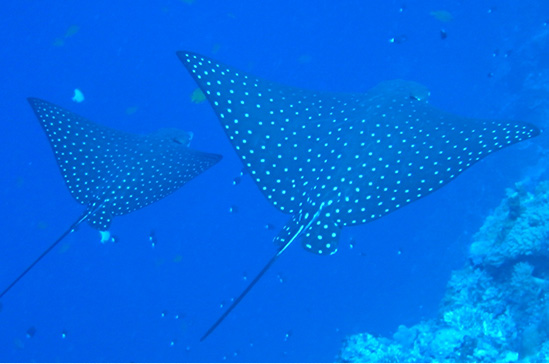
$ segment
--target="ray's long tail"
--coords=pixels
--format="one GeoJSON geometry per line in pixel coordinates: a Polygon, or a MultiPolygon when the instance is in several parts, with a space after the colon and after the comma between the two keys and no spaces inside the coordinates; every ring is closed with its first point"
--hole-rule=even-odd
{"type": "Polygon", "coordinates": [[[281,247],[256,276],[244,290],[232,303],[228,308],[218,319],[206,332],[200,339],[201,342],[205,340],[224,320],[232,311],[242,300],[269,269],[283,252],[289,247],[296,238],[300,236],[302,232],[308,229],[311,225],[318,217],[324,206],[324,203],[322,203],[318,210],[307,224],[308,225],[301,225],[297,232],[292,236],[286,244],[281,247]]]}
{"type": "Polygon", "coordinates": [[[229,307],[218,319],[206,332],[200,339],[200,341],[204,341],[224,320],[241,301],[269,269],[279,257],[301,233],[303,226],[286,244],[281,247],[256,276],[244,290],[232,303],[229,307]]]}
{"type": "Polygon", "coordinates": [[[61,241],[78,228],[79,225],[83,222],[101,206],[95,207],[97,208],[89,209],[75,222],[56,240],[45,250],[15,279],[0,293],[0,299],[12,288],[41,260],[50,252],[52,251],[54,247],[58,245],[61,241]]]}
{"type": "Polygon", "coordinates": [[[256,276],[239,296],[235,299],[229,307],[218,319],[206,332],[200,339],[200,341],[204,341],[224,320],[241,301],[269,269],[286,248],[290,245],[288,243],[277,251],[277,252],[268,262],[256,276]]]}

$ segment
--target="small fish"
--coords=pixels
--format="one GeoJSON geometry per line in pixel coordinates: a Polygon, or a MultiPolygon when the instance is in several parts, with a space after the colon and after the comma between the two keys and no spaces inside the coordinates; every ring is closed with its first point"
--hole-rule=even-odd
{"type": "Polygon", "coordinates": [[[442,40],[446,39],[448,35],[446,30],[444,29],[440,29],[440,37],[442,40]]]}
{"type": "Polygon", "coordinates": [[[206,98],[202,91],[201,92],[200,88],[196,88],[191,95],[191,100],[192,102],[197,104],[202,102],[206,100],[206,98]]]}
{"type": "Polygon", "coordinates": [[[72,99],[72,101],[79,103],[83,102],[85,99],[84,95],[81,90],[77,89],[74,89],[74,95],[72,99]]]}
{"type": "Polygon", "coordinates": [[[36,333],[36,328],[33,326],[31,326],[26,332],[26,337],[29,339],[34,337],[36,333]]]}
{"type": "Polygon", "coordinates": [[[285,342],[289,340],[293,334],[292,330],[289,330],[284,336],[284,340],[285,342]]]}

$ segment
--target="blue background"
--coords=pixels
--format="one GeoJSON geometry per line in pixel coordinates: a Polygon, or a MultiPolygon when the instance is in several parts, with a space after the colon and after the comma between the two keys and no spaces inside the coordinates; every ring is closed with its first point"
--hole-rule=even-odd
{"type": "Polygon", "coordinates": [[[9,1],[3,1],[0,19],[0,83],[2,176],[0,180],[0,288],[6,286],[84,211],[73,199],[64,185],[47,141],[25,98],[33,95],[54,102],[99,123],[130,132],[147,133],[166,126],[194,131],[193,148],[223,154],[224,160],[173,195],[142,210],[115,219],[110,231],[120,238],[118,244],[100,244],[97,232],[86,225],[71,235],[2,299],[0,317],[0,361],[334,361],[345,335],[364,332],[390,336],[400,324],[408,325],[435,316],[451,271],[462,267],[472,235],[505,194],[505,189],[528,176],[534,180],[545,175],[544,136],[500,152],[482,161],[441,191],[372,223],[343,230],[339,253],[329,257],[308,254],[297,243],[285,253],[252,292],[205,343],[197,340],[224,310],[220,307],[238,294],[275,251],[272,239],[288,219],[265,199],[247,175],[235,187],[232,182],[243,168],[207,103],[193,104],[190,96],[196,86],[174,53],[179,49],[202,53],[261,77],[300,87],[341,92],[362,92],[387,79],[404,78],[428,85],[433,105],[465,116],[491,118],[520,118],[545,126],[549,78],[548,35],[549,3],[542,1],[306,1],[284,0],[242,1],[207,0],[185,1],[9,1]],[[445,23],[429,13],[438,10],[449,11],[454,19],[445,23]],[[74,87],[82,90],[86,98],[80,105],[71,101],[74,87]],[[154,249],[147,237],[153,229],[159,241],[154,249]],[[28,328],[37,329],[33,337],[27,337],[28,328]],[[231,205],[238,207],[238,213],[229,213],[231,205]],[[391,44],[393,36],[405,41],[391,44]],[[441,40],[440,29],[449,35],[441,40]]]}

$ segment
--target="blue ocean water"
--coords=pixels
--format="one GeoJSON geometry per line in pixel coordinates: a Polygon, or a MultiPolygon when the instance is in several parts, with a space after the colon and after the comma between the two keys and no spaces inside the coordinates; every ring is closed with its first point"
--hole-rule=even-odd
{"type": "Polygon", "coordinates": [[[264,78],[299,87],[340,92],[364,92],[382,80],[402,78],[419,82],[431,89],[431,104],[451,112],[470,117],[524,119],[544,127],[549,63],[543,48],[548,39],[549,4],[541,1],[384,1],[161,1],[78,1],[4,1],[0,25],[4,46],[0,49],[2,124],[0,153],[3,157],[3,177],[0,181],[3,238],[0,242],[0,288],[7,285],[84,211],[69,195],[43,133],[25,98],[29,96],[44,98],[102,124],[130,132],[147,133],[163,127],[175,127],[194,132],[194,149],[223,154],[224,160],[173,195],[142,210],[115,219],[110,231],[118,237],[117,244],[100,244],[98,232],[85,225],[71,235],[2,299],[0,317],[0,361],[279,361],[334,361],[345,336],[363,331],[389,336],[400,324],[410,325],[435,315],[451,271],[463,266],[471,238],[491,209],[497,205],[508,187],[529,175],[540,178],[545,172],[539,161],[544,137],[498,152],[478,164],[438,192],[370,224],[343,229],[340,252],[329,257],[311,255],[295,243],[228,318],[204,343],[198,339],[276,250],[271,240],[288,220],[264,198],[248,175],[237,185],[232,184],[243,168],[208,103],[192,103],[191,94],[197,88],[174,53],[179,50],[197,51],[264,78]],[[83,91],[86,99],[81,104],[71,101],[75,87],[83,91]],[[154,249],[148,238],[153,230],[158,240],[154,249]]]}

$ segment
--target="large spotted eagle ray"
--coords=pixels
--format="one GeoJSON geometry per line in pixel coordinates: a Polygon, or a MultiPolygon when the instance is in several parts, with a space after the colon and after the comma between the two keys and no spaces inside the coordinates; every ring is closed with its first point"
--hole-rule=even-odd
{"type": "Polygon", "coordinates": [[[51,245],[0,294],[0,299],[48,253],[62,240],[85,221],[101,232],[103,237],[108,236],[108,229],[114,216],[124,215],[144,207],[167,196],[221,160],[221,155],[200,152],[189,148],[192,133],[174,129],[161,129],[154,133],[146,135],[140,135],[123,132],[97,124],[54,104],[33,97],[28,100],[49,140],[59,167],[70,193],[79,203],[86,205],[86,209],[80,218],[51,245]]]}
{"type": "Polygon", "coordinates": [[[377,219],[441,188],[479,160],[500,149],[539,134],[539,128],[523,122],[465,118],[438,110],[427,102],[427,89],[417,83],[399,80],[383,82],[367,92],[360,94],[341,94],[312,91],[286,86],[255,77],[198,54],[184,51],[177,55],[209,100],[237,153],[266,198],[282,212],[291,214],[292,218],[274,240],[280,244],[278,251],[243,292],[204,335],[202,341],[223,321],[274,262],[296,238],[301,237],[303,248],[317,254],[332,254],[336,252],[341,228],[364,223],[377,219]]]}

